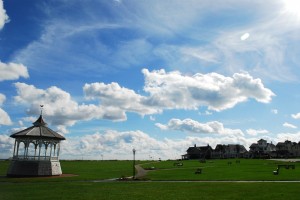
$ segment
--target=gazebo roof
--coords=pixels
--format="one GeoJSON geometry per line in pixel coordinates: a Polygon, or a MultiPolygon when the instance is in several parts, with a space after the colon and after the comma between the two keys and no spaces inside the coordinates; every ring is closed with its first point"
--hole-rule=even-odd
{"type": "Polygon", "coordinates": [[[26,129],[13,134],[9,137],[16,138],[29,138],[27,137],[34,138],[43,138],[59,140],[66,140],[64,139],[66,138],[47,127],[47,123],[43,120],[43,118],[41,114],[40,117],[32,124],[34,125],[26,129]]]}

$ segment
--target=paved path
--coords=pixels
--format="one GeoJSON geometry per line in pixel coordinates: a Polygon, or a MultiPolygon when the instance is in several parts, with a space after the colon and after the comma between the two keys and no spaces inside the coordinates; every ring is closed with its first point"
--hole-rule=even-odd
{"type": "Polygon", "coordinates": [[[136,168],[137,174],[136,173],[135,178],[137,178],[138,179],[143,177],[147,174],[147,170],[143,169],[140,165],[135,165],[135,170],[136,168]]]}

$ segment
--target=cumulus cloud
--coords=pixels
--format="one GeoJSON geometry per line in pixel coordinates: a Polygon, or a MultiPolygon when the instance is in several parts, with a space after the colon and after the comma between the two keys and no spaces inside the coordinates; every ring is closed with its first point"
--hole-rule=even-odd
{"type": "Polygon", "coordinates": [[[79,137],[69,138],[65,141],[63,141],[62,147],[61,156],[65,158],[77,158],[83,156],[84,159],[101,159],[101,155],[103,155],[104,159],[132,159],[132,149],[134,148],[137,150],[135,158],[144,160],[149,158],[150,156],[155,159],[161,158],[164,159],[176,159],[181,158],[181,155],[185,153],[188,147],[193,146],[196,144],[199,146],[208,144],[214,147],[218,144],[242,144],[248,147],[253,142],[255,142],[259,139],[246,140],[243,136],[227,135],[221,135],[217,138],[211,137],[186,137],[179,140],[166,138],[161,140],[156,139],[150,136],[146,133],[138,130],[134,131],[126,131],[122,132],[113,130],[109,130],[79,137]]]}
{"type": "Polygon", "coordinates": [[[0,105],[1,107],[6,99],[6,96],[5,95],[0,93],[0,105]]]}
{"type": "Polygon", "coordinates": [[[111,106],[125,111],[134,112],[144,115],[147,114],[154,114],[160,111],[154,107],[146,106],[145,103],[146,97],[140,95],[135,93],[135,91],[120,86],[118,83],[112,82],[111,84],[97,83],[85,84],[83,88],[85,95],[87,99],[99,99],[104,107],[111,106]]]}
{"type": "MultiPolygon", "coordinates": [[[[134,148],[137,150],[136,155],[136,159],[146,160],[150,157],[154,159],[162,158],[163,159],[176,159],[181,158],[181,155],[185,153],[188,147],[196,145],[199,146],[206,146],[208,144],[214,148],[218,144],[239,144],[243,145],[247,148],[253,143],[258,141],[261,138],[246,138],[240,135],[226,134],[222,134],[217,137],[213,137],[212,135],[208,135],[201,137],[194,137],[188,136],[180,139],[170,139],[166,138],[162,139],[157,139],[140,130],[130,131],[124,131],[109,130],[101,132],[97,132],[93,134],[88,134],[83,136],[69,137],[64,141],[62,141],[61,148],[61,153],[60,155],[62,159],[76,159],[80,158],[87,159],[102,159],[102,154],[104,159],[119,159],[123,160],[128,159],[132,159],[132,149],[134,148]]],[[[0,153],[0,157],[5,158],[12,156],[13,146],[14,140],[7,135],[0,135],[0,145],[1,149],[0,153]]],[[[295,134],[281,134],[274,140],[279,141],[283,141],[288,138],[293,140],[299,138],[299,133],[295,134]]],[[[13,132],[18,131],[16,128],[13,132]]]]}
{"type": "Polygon", "coordinates": [[[285,133],[281,133],[277,134],[275,141],[276,140],[278,142],[283,142],[287,140],[289,140],[295,142],[300,142],[299,137],[300,139],[300,132],[292,133],[288,133],[289,132],[285,133]]]}
{"type": "Polygon", "coordinates": [[[262,129],[247,129],[246,132],[248,135],[256,136],[259,135],[267,134],[270,132],[268,130],[262,129]]]}
{"type": "Polygon", "coordinates": [[[0,109],[0,125],[11,125],[12,123],[12,122],[8,114],[1,108],[0,109]]]}
{"type": "Polygon", "coordinates": [[[300,113],[298,113],[290,115],[292,116],[292,118],[296,119],[300,119],[300,113]]]}
{"type": "Polygon", "coordinates": [[[245,101],[250,98],[252,98],[259,102],[266,103],[270,102],[274,93],[269,89],[265,88],[260,79],[254,79],[248,74],[234,74],[233,77],[226,77],[217,73],[203,74],[196,74],[192,76],[184,76],[180,72],[174,71],[168,73],[163,70],[155,70],[151,72],[146,69],[143,69],[145,80],[144,90],[148,95],[143,96],[130,89],[122,87],[117,83],[113,82],[109,84],[98,82],[84,85],[83,89],[86,100],[99,100],[99,104],[79,104],[73,99],[69,93],[55,86],[45,89],[39,89],[34,86],[19,82],[14,84],[18,95],[14,97],[15,102],[29,106],[28,114],[35,114],[39,113],[39,105],[45,105],[47,116],[52,124],[59,125],[71,126],[79,120],[106,119],[116,121],[123,121],[127,119],[127,112],[131,112],[139,114],[143,116],[160,113],[167,109],[198,109],[202,106],[206,106],[212,110],[219,111],[233,107],[238,103],[245,101]]]}
{"type": "Polygon", "coordinates": [[[7,23],[9,20],[9,18],[7,14],[6,15],[6,10],[4,9],[3,0],[0,0],[0,30],[4,27],[5,23],[7,23]]]}
{"type": "Polygon", "coordinates": [[[224,128],[223,124],[217,121],[214,121],[205,123],[201,123],[197,121],[190,119],[186,119],[182,120],[178,119],[172,119],[166,124],[168,125],[159,124],[161,123],[156,123],[156,126],[163,130],[177,130],[185,132],[195,133],[212,134],[224,134],[231,135],[229,134],[238,135],[243,135],[242,131],[238,129],[232,129],[224,128]]]}
{"type": "MultiPolygon", "coordinates": [[[[147,134],[139,130],[135,131],[128,131],[120,132],[113,130],[108,130],[102,133],[97,133],[76,138],[71,138],[67,140],[67,145],[64,140],[62,155],[78,157],[82,154],[86,157],[87,155],[90,158],[96,159],[96,158],[100,159],[100,155],[102,155],[107,159],[132,159],[132,150],[134,147],[137,151],[137,159],[148,159],[148,154],[154,154],[157,159],[162,156],[165,157],[172,151],[175,151],[179,148],[177,147],[173,149],[174,146],[170,145],[168,140],[159,141],[151,137],[147,134]]],[[[182,146],[178,147],[182,149],[182,146]]]]}
{"type": "Polygon", "coordinates": [[[298,127],[294,125],[286,122],[282,125],[285,127],[295,129],[298,127]]]}
{"type": "Polygon", "coordinates": [[[9,116],[1,107],[6,99],[6,96],[0,93],[0,125],[11,125],[12,123],[12,122],[9,116]]]}
{"type": "Polygon", "coordinates": [[[0,158],[7,158],[12,156],[13,147],[14,143],[14,140],[7,135],[4,135],[0,134],[0,147],[1,149],[0,154],[0,158]]]}
{"type": "Polygon", "coordinates": [[[196,109],[202,106],[208,106],[209,109],[219,111],[234,107],[237,104],[252,98],[259,102],[266,103],[270,102],[272,98],[275,94],[269,89],[264,87],[260,79],[255,79],[248,74],[244,73],[245,74],[236,73],[231,77],[226,77],[216,73],[202,74],[198,73],[192,76],[186,76],[177,71],[173,71],[168,73],[164,70],[155,70],[151,72],[144,68],[142,71],[145,77],[145,83],[144,90],[150,94],[150,96],[146,102],[149,105],[160,107],[167,109],[196,109]]]}
{"type": "Polygon", "coordinates": [[[22,64],[13,63],[9,63],[7,64],[0,61],[0,81],[9,80],[15,80],[21,77],[28,78],[29,76],[27,69],[27,67],[22,64]]]}
{"type": "Polygon", "coordinates": [[[103,110],[96,106],[92,105],[78,104],[76,101],[72,100],[71,95],[57,87],[53,86],[45,90],[39,89],[31,85],[19,82],[15,84],[18,96],[14,96],[15,102],[29,106],[28,110],[28,114],[39,114],[39,105],[44,105],[44,109],[46,114],[47,119],[51,124],[56,125],[60,125],[71,126],[79,120],[91,120],[89,119],[100,117],[104,115],[103,110]]]}

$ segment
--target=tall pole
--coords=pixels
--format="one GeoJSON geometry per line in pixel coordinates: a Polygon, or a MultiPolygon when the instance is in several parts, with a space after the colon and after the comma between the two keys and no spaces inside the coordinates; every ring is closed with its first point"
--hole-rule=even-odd
{"type": "Polygon", "coordinates": [[[133,149],[133,179],[135,179],[135,155],[136,151],[137,150],[133,149]]]}

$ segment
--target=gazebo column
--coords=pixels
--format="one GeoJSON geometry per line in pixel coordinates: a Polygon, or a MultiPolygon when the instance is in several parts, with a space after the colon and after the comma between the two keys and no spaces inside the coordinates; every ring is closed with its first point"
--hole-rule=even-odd
{"type": "Polygon", "coordinates": [[[26,148],[26,153],[25,157],[28,158],[28,155],[30,142],[29,140],[26,140],[26,146],[25,144],[26,148]]]}
{"type": "Polygon", "coordinates": [[[18,159],[19,149],[20,141],[18,139],[17,144],[17,151],[16,156],[18,159]]]}
{"type": "Polygon", "coordinates": [[[60,147],[60,143],[58,143],[57,156],[58,157],[59,157],[60,147]]]}
{"type": "Polygon", "coordinates": [[[56,149],[56,142],[54,145],[54,150],[53,154],[55,157],[56,149]]]}
{"type": "Polygon", "coordinates": [[[41,149],[42,143],[43,142],[39,141],[39,153],[38,160],[40,160],[41,149]]]}
{"type": "Polygon", "coordinates": [[[24,150],[23,159],[25,159],[26,153],[26,143],[27,142],[23,141],[24,145],[24,150]]]}
{"type": "Polygon", "coordinates": [[[53,143],[51,141],[50,146],[50,159],[51,161],[52,151],[53,143]]]}
{"type": "Polygon", "coordinates": [[[14,145],[13,157],[15,157],[15,153],[17,141],[16,139],[14,145]]]}
{"type": "Polygon", "coordinates": [[[34,146],[35,146],[34,159],[35,161],[36,157],[36,154],[38,143],[35,143],[34,146]]]}
{"type": "Polygon", "coordinates": [[[45,145],[45,155],[44,156],[46,161],[47,150],[48,148],[48,143],[46,144],[45,145]]]}

